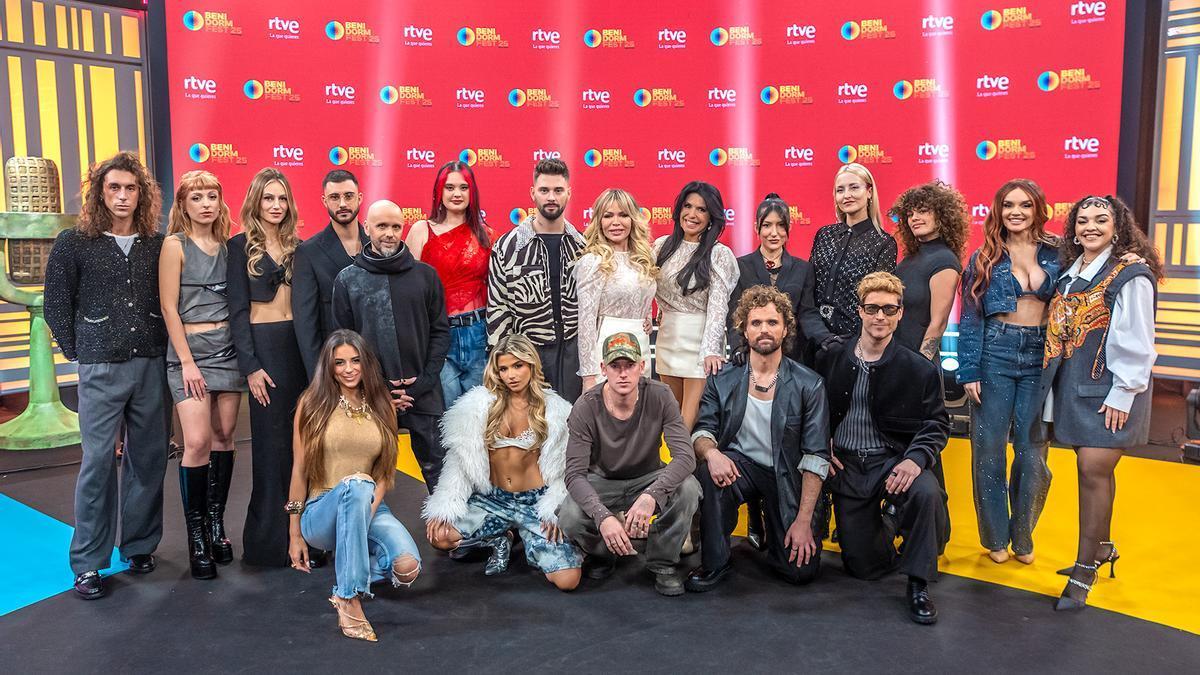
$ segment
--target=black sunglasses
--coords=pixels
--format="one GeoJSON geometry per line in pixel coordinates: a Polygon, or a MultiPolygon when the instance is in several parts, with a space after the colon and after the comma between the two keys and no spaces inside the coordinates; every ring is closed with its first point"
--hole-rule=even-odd
{"type": "Polygon", "coordinates": [[[894,316],[902,309],[901,305],[893,304],[882,305],[874,304],[860,304],[859,306],[866,315],[873,316],[882,311],[888,317],[894,316]]]}

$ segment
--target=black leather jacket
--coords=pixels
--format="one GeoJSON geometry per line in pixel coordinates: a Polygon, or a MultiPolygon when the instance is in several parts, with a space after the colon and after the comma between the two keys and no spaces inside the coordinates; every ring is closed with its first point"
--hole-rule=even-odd
{"type": "MultiPolygon", "coordinates": [[[[781,361],[771,415],[771,436],[774,453],[774,463],[782,522],[789,524],[794,521],[799,511],[802,472],[807,470],[824,478],[828,468],[830,449],[827,400],[822,380],[814,371],[786,357],[781,361]]],[[[711,436],[720,448],[727,448],[740,430],[745,414],[749,392],[750,367],[748,363],[741,365],[728,364],[716,375],[707,378],[700,404],[698,419],[693,431],[693,440],[702,435],[711,436]]]]}

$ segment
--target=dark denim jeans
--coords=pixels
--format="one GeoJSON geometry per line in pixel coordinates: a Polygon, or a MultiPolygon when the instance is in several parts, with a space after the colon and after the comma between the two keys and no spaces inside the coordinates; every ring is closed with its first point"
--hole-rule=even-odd
{"type": "Polygon", "coordinates": [[[981,403],[974,411],[971,436],[972,440],[974,493],[981,543],[988,550],[1002,550],[1011,543],[1014,554],[1029,554],[1033,551],[1032,533],[1045,502],[1052,476],[1046,461],[1047,446],[1045,426],[1036,405],[1045,339],[1045,328],[1013,325],[990,319],[985,322],[981,360],[981,403]],[[1006,481],[1006,446],[1011,436],[1014,453],[1011,475],[1006,481]]]}
{"type": "Polygon", "coordinates": [[[450,407],[456,399],[468,390],[481,384],[488,357],[486,349],[487,343],[486,322],[481,320],[468,326],[451,327],[450,332],[451,343],[440,375],[446,408],[450,407]]]}

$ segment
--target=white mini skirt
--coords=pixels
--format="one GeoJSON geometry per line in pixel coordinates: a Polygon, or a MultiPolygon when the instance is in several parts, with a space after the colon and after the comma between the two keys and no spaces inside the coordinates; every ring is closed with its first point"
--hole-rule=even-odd
{"type": "Polygon", "coordinates": [[[655,354],[657,362],[657,372],[661,375],[699,379],[706,378],[700,353],[707,317],[703,314],[686,314],[663,311],[657,337],[655,354]]]}

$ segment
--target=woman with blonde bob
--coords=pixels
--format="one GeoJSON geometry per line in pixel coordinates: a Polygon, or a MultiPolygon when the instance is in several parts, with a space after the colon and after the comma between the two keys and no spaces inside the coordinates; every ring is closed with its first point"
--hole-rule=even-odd
{"type": "Polygon", "coordinates": [[[601,193],[592,207],[592,218],[584,233],[585,246],[575,265],[576,286],[579,300],[579,371],[585,391],[596,384],[600,373],[600,346],[607,337],[618,332],[630,332],[639,337],[643,354],[649,354],[649,331],[652,307],[657,288],[658,270],[651,245],[647,219],[631,194],[622,189],[610,188],[601,193]]]}
{"type": "Polygon", "coordinates": [[[223,517],[233,468],[234,450],[233,436],[245,382],[238,370],[226,294],[227,241],[232,220],[218,178],[207,171],[189,171],[182,176],[170,211],[168,231],[159,259],[159,293],[164,322],[168,331],[167,377],[184,436],[184,450],[179,469],[180,490],[184,510],[192,576],[201,580],[217,577],[215,564],[232,562],[232,546],[224,531],[223,517]]]}
{"type": "Polygon", "coordinates": [[[482,386],[475,387],[459,398],[441,419],[442,436],[447,452],[440,480],[423,508],[429,542],[440,550],[487,547],[493,550],[484,572],[489,576],[507,571],[512,545],[511,528],[517,529],[524,543],[526,560],[560,590],[571,591],[579,584],[581,558],[559,528],[556,511],[567,495],[564,477],[568,418],[572,406],[547,387],[536,347],[522,334],[513,334],[500,339],[489,357],[482,386]]]}
{"type": "Polygon", "coordinates": [[[292,461],[291,444],[291,424],[296,402],[308,381],[293,326],[290,298],[293,256],[300,241],[296,231],[298,219],[292,192],[284,173],[272,168],[264,168],[255,175],[244,199],[240,216],[244,231],[229,240],[227,274],[231,325],[241,374],[247,378],[252,436],[252,490],[243,537],[245,562],[253,565],[280,566],[287,564],[287,520],[279,505],[285,500],[292,461]]]}
{"type": "Polygon", "coordinates": [[[898,248],[895,240],[883,230],[878,186],[870,170],[861,164],[851,163],[840,167],[836,175],[833,195],[837,222],[820,228],[814,238],[810,259],[816,274],[815,296],[818,308],[830,331],[837,335],[850,336],[857,335],[861,327],[856,290],[860,280],[868,274],[879,271],[892,272],[896,266],[898,248]]]}
{"type": "Polygon", "coordinates": [[[369,584],[389,578],[395,587],[411,585],[420,572],[420,555],[413,539],[382,499],[394,482],[397,453],[397,427],[389,390],[376,357],[359,334],[346,329],[334,330],[322,347],[313,380],[298,403],[294,424],[293,457],[288,500],[284,509],[290,519],[288,552],[293,568],[306,573],[311,572],[308,544],[336,552],[336,582],[329,601],[337,609],[339,627],[346,637],[375,642],[377,637],[363,613],[360,597],[372,597],[369,584]]]}

